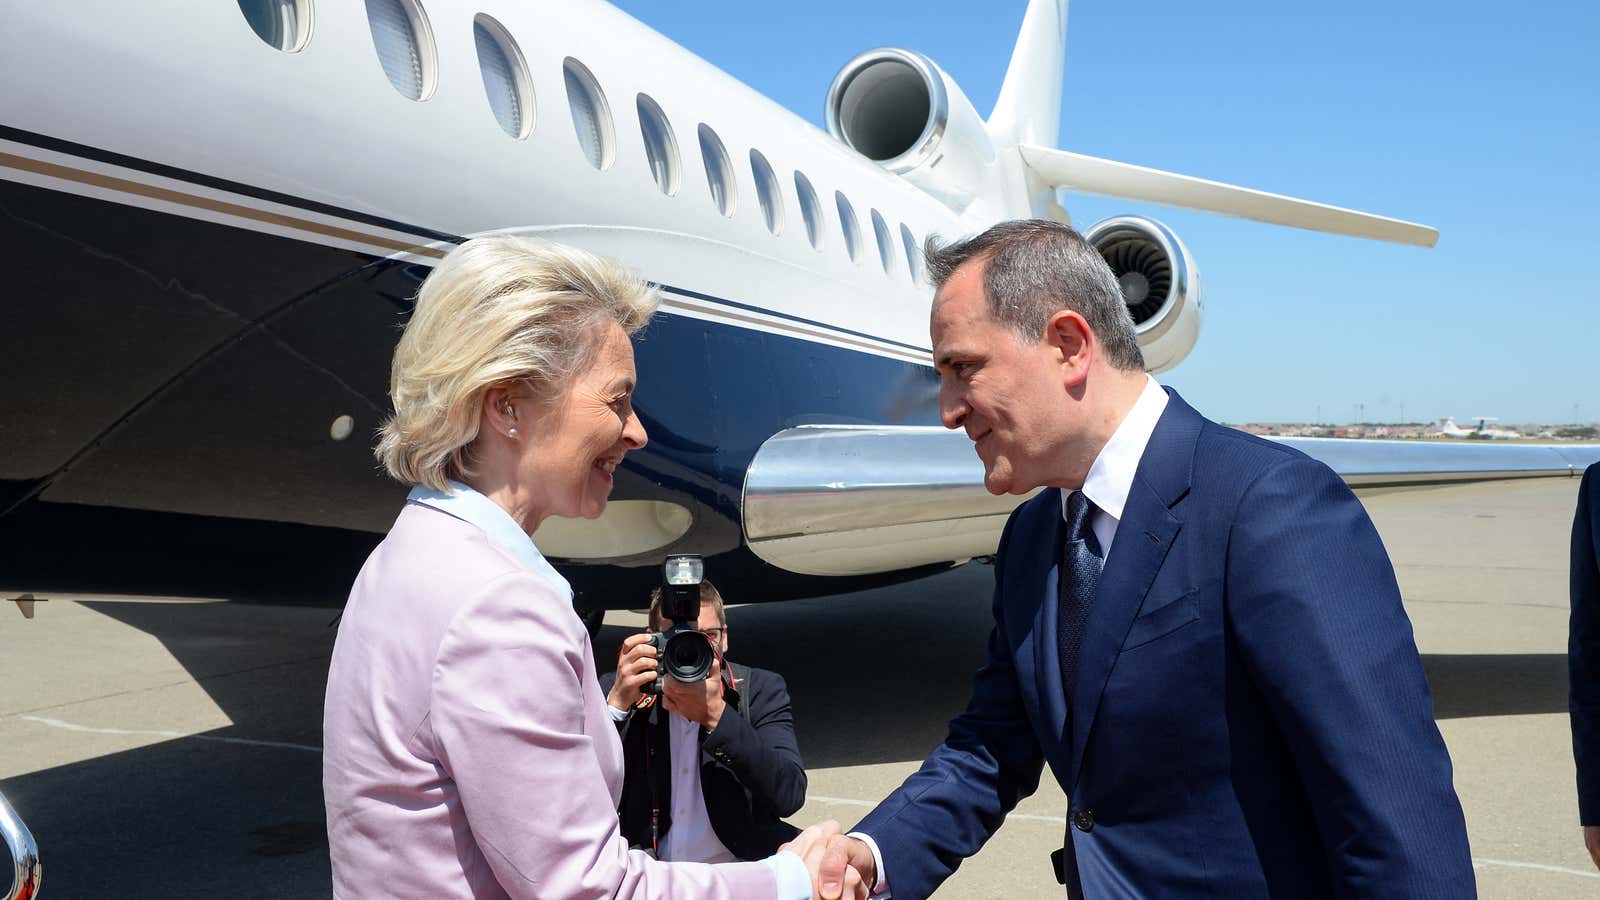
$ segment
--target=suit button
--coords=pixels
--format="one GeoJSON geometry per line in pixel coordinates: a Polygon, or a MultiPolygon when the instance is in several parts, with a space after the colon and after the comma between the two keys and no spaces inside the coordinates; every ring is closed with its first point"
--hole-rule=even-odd
{"type": "Polygon", "coordinates": [[[1091,810],[1079,810],[1074,813],[1073,820],[1075,827],[1079,830],[1086,833],[1092,831],[1094,824],[1094,817],[1091,810]]]}

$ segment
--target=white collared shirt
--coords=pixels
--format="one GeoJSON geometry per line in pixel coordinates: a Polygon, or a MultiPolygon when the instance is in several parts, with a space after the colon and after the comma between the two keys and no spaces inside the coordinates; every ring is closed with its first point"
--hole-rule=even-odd
{"type": "MultiPolygon", "coordinates": [[[[1091,526],[1100,545],[1102,560],[1107,560],[1140,462],[1155,428],[1169,401],[1168,395],[1149,374],[1138,398],[1093,462],[1081,490],[1095,506],[1091,526]]],[[[872,852],[879,877],[879,887],[871,896],[876,900],[892,896],[881,853],[875,841],[867,833],[853,832],[851,836],[862,839],[872,852]]],[[[1061,491],[1062,520],[1069,521],[1067,501],[1073,491],[1061,491]]]]}
{"type": "Polygon", "coordinates": [[[533,573],[559,587],[570,600],[573,594],[570,584],[540,553],[529,536],[508,512],[486,496],[468,485],[453,480],[448,482],[450,492],[440,492],[421,484],[415,485],[408,496],[408,500],[432,507],[477,527],[498,547],[520,562],[533,573]]]}
{"type": "MultiPolygon", "coordinates": [[[[659,846],[659,858],[663,860],[715,863],[736,861],[737,857],[721,842],[711,825],[702,787],[700,764],[701,752],[699,724],[678,714],[662,709],[667,718],[672,765],[670,798],[671,808],[671,823],[659,846]]],[[[613,718],[620,722],[629,713],[608,706],[613,718]]]]}
{"type": "MultiPolygon", "coordinates": [[[[1169,401],[1168,394],[1147,374],[1146,382],[1138,398],[1093,462],[1081,490],[1095,506],[1091,524],[1101,549],[1101,560],[1108,559],[1137,469],[1154,430],[1169,401]]],[[[1072,492],[1061,491],[1062,519],[1069,522],[1068,500],[1072,492]]]]}

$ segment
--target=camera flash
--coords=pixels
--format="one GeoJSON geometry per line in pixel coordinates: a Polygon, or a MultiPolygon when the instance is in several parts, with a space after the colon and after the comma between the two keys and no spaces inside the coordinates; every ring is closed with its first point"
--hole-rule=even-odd
{"type": "Polygon", "coordinates": [[[664,576],[666,584],[677,586],[697,585],[703,581],[704,566],[702,557],[695,555],[681,555],[679,556],[669,556],[664,563],[664,576]]]}

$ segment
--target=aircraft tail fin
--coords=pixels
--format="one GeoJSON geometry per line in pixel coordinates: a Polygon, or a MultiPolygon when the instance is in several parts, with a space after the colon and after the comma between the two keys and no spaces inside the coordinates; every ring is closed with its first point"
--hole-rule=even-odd
{"type": "Polygon", "coordinates": [[[1059,136],[1063,81],[1068,0],[1030,0],[996,104],[988,120],[990,134],[997,144],[1028,144],[1056,146],[1059,136]]]}
{"type": "MultiPolygon", "coordinates": [[[[1062,189],[1211,212],[1297,228],[1423,247],[1435,247],[1439,232],[1426,225],[1057,149],[1059,145],[1068,0],[1030,0],[996,104],[986,124],[995,146],[1018,148],[1030,177],[1030,190],[1062,189]]],[[[1046,191],[1043,201],[1035,197],[1035,211],[1060,208],[1046,191]]]]}

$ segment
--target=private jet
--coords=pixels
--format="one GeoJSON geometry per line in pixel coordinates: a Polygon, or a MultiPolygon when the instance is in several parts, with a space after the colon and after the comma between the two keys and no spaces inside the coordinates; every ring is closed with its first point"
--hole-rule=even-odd
{"type": "MultiPolygon", "coordinates": [[[[746,602],[830,594],[937,571],[991,554],[1016,497],[990,497],[966,436],[940,428],[926,327],[931,293],[918,253],[927,236],[957,237],[1018,216],[1071,221],[1058,190],[1091,193],[1427,248],[1438,238],[1431,227],[1058,149],[1067,2],[1030,1],[1000,90],[987,119],[938,63],[913,49],[875,48],[845,62],[827,91],[824,132],[615,8],[596,0],[240,0],[236,2],[85,0],[72,3],[10,3],[0,39],[0,230],[9,263],[8,326],[0,335],[8,389],[0,395],[0,517],[27,508],[133,510],[190,517],[218,528],[251,520],[377,533],[388,529],[406,493],[375,468],[370,438],[386,411],[389,356],[420,283],[451,248],[478,234],[525,233],[619,258],[660,287],[662,311],[635,343],[641,384],[635,401],[652,440],[618,469],[612,503],[599,521],[551,520],[534,538],[571,578],[592,627],[606,608],[638,607],[667,553],[702,553],[712,578],[746,602]]],[[[1118,274],[1151,372],[1178,366],[1199,338],[1204,310],[1199,269],[1179,236],[1155,219],[1121,215],[1081,229],[1118,274]]],[[[1397,442],[1297,442],[1357,484],[1502,472],[1565,475],[1585,461],[1570,447],[1484,461],[1423,444],[1392,459],[1397,442]]]]}

